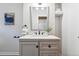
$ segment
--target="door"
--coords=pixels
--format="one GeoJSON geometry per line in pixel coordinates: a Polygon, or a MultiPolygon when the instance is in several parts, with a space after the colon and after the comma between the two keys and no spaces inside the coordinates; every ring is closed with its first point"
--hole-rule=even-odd
{"type": "Polygon", "coordinates": [[[63,24],[62,25],[63,29],[62,27],[63,32],[62,36],[63,50],[63,54],[66,55],[71,56],[69,55],[74,56],[79,56],[79,4],[78,3],[74,4],[76,3],[71,3],[67,4],[63,4],[63,13],[64,11],[63,16],[63,24]]]}
{"type": "Polygon", "coordinates": [[[38,42],[20,42],[20,55],[25,56],[38,56],[38,46],[37,48],[38,42]]]}
{"type": "Polygon", "coordinates": [[[71,36],[72,34],[71,38],[72,36],[72,42],[73,46],[72,44],[73,48],[73,52],[72,55],[73,55],[77,56],[75,55],[79,56],[79,4],[75,4],[71,5],[75,8],[73,8],[73,17],[72,15],[73,21],[71,23],[71,31],[72,29],[71,36]]]}

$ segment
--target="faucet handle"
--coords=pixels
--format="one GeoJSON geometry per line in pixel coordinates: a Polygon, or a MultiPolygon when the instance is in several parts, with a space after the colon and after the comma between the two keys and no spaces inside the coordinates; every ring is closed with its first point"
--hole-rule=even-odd
{"type": "Polygon", "coordinates": [[[37,35],[38,34],[37,31],[32,31],[32,35],[37,35]]]}
{"type": "Polygon", "coordinates": [[[41,35],[47,35],[47,32],[45,31],[41,31],[41,35]]]}
{"type": "Polygon", "coordinates": [[[37,35],[37,32],[34,33],[37,35]]]}
{"type": "Polygon", "coordinates": [[[40,33],[43,35],[44,33],[45,32],[40,33]]]}

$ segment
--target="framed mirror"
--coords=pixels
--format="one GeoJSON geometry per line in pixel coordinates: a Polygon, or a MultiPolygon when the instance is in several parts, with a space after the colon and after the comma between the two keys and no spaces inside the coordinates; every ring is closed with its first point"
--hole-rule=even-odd
{"type": "Polygon", "coordinates": [[[34,7],[30,7],[30,18],[31,30],[34,31],[35,29],[35,31],[39,30],[42,31],[46,30],[49,26],[49,7],[36,7],[32,6],[34,7]]]}

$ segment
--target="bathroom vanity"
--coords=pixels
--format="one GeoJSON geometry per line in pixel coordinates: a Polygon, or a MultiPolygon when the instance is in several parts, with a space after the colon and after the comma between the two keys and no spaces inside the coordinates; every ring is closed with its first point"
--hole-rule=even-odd
{"type": "Polygon", "coordinates": [[[25,7],[24,10],[24,17],[23,24],[26,25],[27,25],[27,29],[24,29],[25,31],[24,30],[22,35],[25,35],[19,38],[20,39],[19,42],[19,50],[20,48],[19,52],[21,56],[57,56],[61,55],[61,39],[58,37],[61,37],[61,32],[62,34],[61,29],[62,25],[61,27],[62,22],[61,24],[62,15],[62,11],[61,4],[44,4],[40,3],[42,4],[37,4],[37,6],[33,4],[28,4],[28,6],[25,4],[24,7],[25,7]],[[29,14],[30,15],[30,19],[28,16],[28,18],[25,16],[29,14]],[[28,30],[28,31],[25,30],[29,29],[28,30]],[[27,9],[28,8],[28,11],[27,9]],[[29,34],[26,34],[27,33],[29,34]],[[57,36],[54,36],[55,35],[57,36]]]}
{"type": "Polygon", "coordinates": [[[53,35],[43,36],[37,36],[33,35],[35,36],[31,35],[27,35],[20,37],[19,44],[19,50],[20,48],[19,52],[21,56],[57,56],[61,55],[61,42],[60,38],[57,37],[53,35]]]}

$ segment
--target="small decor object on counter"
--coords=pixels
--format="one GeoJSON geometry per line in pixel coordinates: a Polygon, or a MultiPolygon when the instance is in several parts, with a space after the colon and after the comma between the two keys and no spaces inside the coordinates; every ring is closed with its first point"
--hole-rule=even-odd
{"type": "Polygon", "coordinates": [[[22,28],[22,34],[24,35],[28,35],[29,33],[28,34],[29,29],[28,29],[27,25],[24,25],[22,28]]]}
{"type": "Polygon", "coordinates": [[[49,28],[46,29],[46,33],[47,31],[49,35],[49,32],[53,29],[49,27],[49,28]]]}
{"type": "Polygon", "coordinates": [[[14,25],[14,13],[6,13],[4,14],[5,20],[5,25],[14,25]]]}

